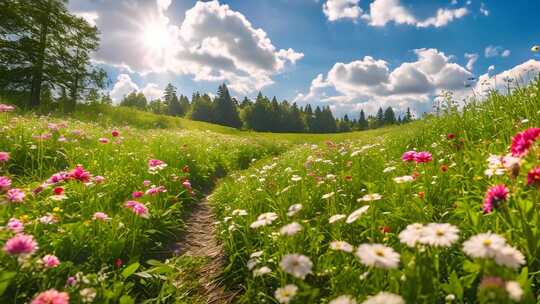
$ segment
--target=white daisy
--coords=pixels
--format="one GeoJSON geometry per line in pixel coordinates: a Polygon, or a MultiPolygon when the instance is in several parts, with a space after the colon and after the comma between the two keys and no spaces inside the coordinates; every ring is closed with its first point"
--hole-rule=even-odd
{"type": "Polygon", "coordinates": [[[405,304],[405,302],[401,296],[392,293],[386,292],[379,292],[377,295],[368,297],[368,299],[361,303],[364,304],[405,304]]]}
{"type": "Polygon", "coordinates": [[[415,246],[420,239],[422,235],[424,227],[424,225],[418,223],[414,223],[409,225],[399,234],[399,237],[400,241],[410,247],[415,247],[415,246]]]}
{"type": "Polygon", "coordinates": [[[262,267],[254,270],[253,271],[253,276],[256,277],[262,276],[266,274],[271,273],[271,269],[269,267],[265,266],[262,267]]]}
{"type": "Polygon", "coordinates": [[[290,217],[293,216],[303,208],[304,207],[300,204],[292,204],[288,209],[287,215],[290,217]]]}
{"type": "Polygon", "coordinates": [[[397,168],[394,166],[390,166],[392,167],[388,167],[383,170],[383,173],[387,173],[395,170],[397,168]]]}
{"type": "Polygon", "coordinates": [[[478,234],[473,236],[463,243],[463,251],[469,256],[473,258],[490,258],[494,257],[498,250],[499,250],[506,245],[506,240],[500,235],[489,232],[478,234]]]}
{"type": "Polygon", "coordinates": [[[515,281],[509,281],[505,283],[505,288],[508,293],[509,296],[513,301],[520,302],[524,292],[519,283],[515,281]]]}
{"type": "Polygon", "coordinates": [[[526,263],[524,255],[520,251],[513,247],[508,245],[499,249],[496,253],[494,258],[496,263],[499,265],[504,266],[511,268],[516,269],[525,264],[526,263]]]}
{"type": "Polygon", "coordinates": [[[246,216],[248,214],[246,210],[242,209],[235,209],[237,210],[233,210],[232,213],[233,216],[246,216]]]}
{"type": "Polygon", "coordinates": [[[298,254],[288,254],[283,257],[280,263],[280,266],[285,272],[290,274],[297,278],[304,279],[306,275],[311,273],[311,271],[313,264],[310,259],[306,256],[298,254]]]}
{"type": "Polygon", "coordinates": [[[353,250],[354,249],[352,245],[345,241],[332,241],[330,244],[330,249],[338,251],[342,251],[351,253],[353,250]]]}
{"type": "Polygon", "coordinates": [[[257,220],[250,225],[251,228],[257,228],[259,227],[268,225],[278,218],[277,214],[273,212],[267,212],[269,213],[264,213],[258,216],[257,220]]]}
{"type": "Polygon", "coordinates": [[[347,218],[346,223],[349,224],[353,223],[354,222],[363,214],[369,209],[369,205],[365,205],[367,206],[362,206],[362,207],[352,212],[347,218]]]}
{"type": "Polygon", "coordinates": [[[437,247],[449,247],[455,242],[459,239],[459,229],[455,226],[445,223],[431,223],[424,227],[422,235],[419,241],[420,243],[437,247]]]}
{"type": "Polygon", "coordinates": [[[382,199],[382,195],[381,195],[378,193],[375,193],[371,194],[367,194],[357,200],[358,202],[363,201],[373,201],[382,199]]]}
{"type": "Polygon", "coordinates": [[[297,182],[301,180],[303,178],[297,175],[293,175],[291,178],[291,179],[293,182],[297,182]]]}
{"type": "Polygon", "coordinates": [[[328,199],[332,197],[333,195],[334,197],[335,192],[329,192],[331,193],[324,194],[322,197],[322,199],[328,199]]]}
{"type": "Polygon", "coordinates": [[[399,184],[404,183],[410,182],[414,181],[414,177],[412,176],[399,176],[401,177],[397,177],[393,178],[394,181],[399,184]]]}
{"type": "Polygon", "coordinates": [[[347,217],[346,215],[342,214],[338,214],[331,216],[329,219],[329,223],[332,224],[347,217]]]}
{"type": "Polygon", "coordinates": [[[279,303],[288,303],[293,299],[296,294],[298,290],[298,286],[291,284],[289,284],[284,287],[280,288],[278,288],[275,292],[275,296],[279,303]]]}
{"type": "Polygon", "coordinates": [[[300,231],[302,230],[302,226],[298,223],[297,222],[293,222],[284,226],[280,229],[280,234],[283,235],[290,236],[294,235],[300,231]]]}
{"type": "Polygon", "coordinates": [[[382,244],[362,244],[357,248],[356,254],[362,264],[368,266],[380,268],[387,269],[397,268],[399,264],[400,260],[400,255],[391,248],[386,246],[382,244]]]}
{"type": "Polygon", "coordinates": [[[329,302],[329,304],[355,304],[357,303],[355,299],[352,296],[348,295],[343,295],[336,298],[329,302]]]}

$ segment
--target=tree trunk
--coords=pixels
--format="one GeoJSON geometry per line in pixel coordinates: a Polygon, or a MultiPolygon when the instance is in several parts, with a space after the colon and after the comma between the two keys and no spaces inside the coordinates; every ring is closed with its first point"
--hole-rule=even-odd
{"type": "Polygon", "coordinates": [[[45,52],[47,43],[47,38],[49,23],[49,10],[47,9],[44,13],[45,15],[41,24],[40,33],[39,48],[37,52],[37,60],[34,65],[33,69],[31,89],[30,103],[30,107],[36,107],[40,105],[40,99],[41,91],[43,76],[43,69],[45,56],[45,52]]]}

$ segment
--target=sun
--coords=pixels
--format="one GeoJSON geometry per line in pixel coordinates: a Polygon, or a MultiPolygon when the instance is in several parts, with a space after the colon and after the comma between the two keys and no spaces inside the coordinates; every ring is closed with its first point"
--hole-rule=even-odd
{"type": "Polygon", "coordinates": [[[161,22],[157,21],[147,22],[143,27],[142,32],[142,42],[147,50],[153,52],[157,52],[161,51],[165,49],[169,46],[171,42],[171,38],[168,31],[167,25],[161,22]]]}

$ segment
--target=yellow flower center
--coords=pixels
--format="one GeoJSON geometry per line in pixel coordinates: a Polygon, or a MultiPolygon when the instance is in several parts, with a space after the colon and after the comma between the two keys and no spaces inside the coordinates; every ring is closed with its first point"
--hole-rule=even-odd
{"type": "Polygon", "coordinates": [[[492,243],[493,242],[489,239],[485,239],[483,242],[483,245],[487,247],[491,245],[492,243]]]}
{"type": "Polygon", "coordinates": [[[445,230],[439,229],[436,230],[436,235],[440,237],[444,235],[445,234],[444,231],[445,230]]]}
{"type": "Polygon", "coordinates": [[[375,252],[376,255],[382,257],[384,256],[384,251],[380,249],[377,249],[375,252]]]}

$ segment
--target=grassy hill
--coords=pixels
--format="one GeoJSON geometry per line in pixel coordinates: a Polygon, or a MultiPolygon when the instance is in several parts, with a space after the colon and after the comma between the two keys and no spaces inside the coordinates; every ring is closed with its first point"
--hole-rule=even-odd
{"type": "MultiPolygon", "coordinates": [[[[219,221],[217,235],[225,250],[226,261],[221,278],[230,290],[241,290],[235,301],[241,303],[350,303],[368,301],[368,297],[385,291],[399,296],[409,303],[477,302],[512,303],[535,303],[540,289],[539,194],[538,168],[540,156],[534,128],[540,126],[539,82],[506,96],[494,94],[483,102],[470,104],[460,111],[451,108],[441,117],[431,117],[403,126],[360,132],[333,134],[274,134],[241,131],[221,126],[141,112],[127,108],[82,106],[71,116],[0,113],[0,153],[0,179],[0,224],[5,227],[0,231],[0,298],[4,304],[31,301],[40,291],[66,292],[73,303],[93,301],[99,303],[205,303],[200,293],[200,270],[207,261],[185,256],[174,257],[174,243],[185,231],[184,219],[194,205],[213,187],[211,202],[219,221]],[[513,140],[515,157],[505,159],[513,140]]],[[[394,295],[382,294],[368,302],[383,298],[388,302],[394,295]]]]}

